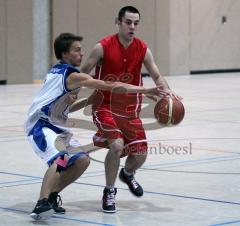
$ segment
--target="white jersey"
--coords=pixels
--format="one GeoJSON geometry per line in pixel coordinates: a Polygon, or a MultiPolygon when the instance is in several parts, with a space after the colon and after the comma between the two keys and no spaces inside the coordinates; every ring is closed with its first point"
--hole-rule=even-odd
{"type": "Polygon", "coordinates": [[[28,112],[28,118],[25,124],[25,129],[28,134],[34,126],[38,121],[40,119],[46,120],[52,124],[58,126],[64,126],[66,122],[68,116],[69,106],[72,102],[69,101],[70,95],[78,93],[79,89],[72,91],[67,89],[66,84],[66,80],[69,74],[80,71],[78,69],[66,63],[60,62],[52,67],[49,71],[47,75],[43,86],[37,95],[34,99],[32,104],[28,112]]]}

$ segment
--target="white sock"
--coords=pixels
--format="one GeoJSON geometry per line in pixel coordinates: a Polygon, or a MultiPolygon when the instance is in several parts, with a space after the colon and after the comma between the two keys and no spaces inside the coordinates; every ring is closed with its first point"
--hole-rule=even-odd
{"type": "Polygon", "coordinates": [[[106,186],[107,189],[112,190],[113,189],[114,191],[114,186],[106,186]]]}
{"type": "Polygon", "coordinates": [[[133,174],[134,173],[130,173],[125,170],[125,168],[122,170],[124,170],[124,174],[128,176],[132,176],[133,174]]]}

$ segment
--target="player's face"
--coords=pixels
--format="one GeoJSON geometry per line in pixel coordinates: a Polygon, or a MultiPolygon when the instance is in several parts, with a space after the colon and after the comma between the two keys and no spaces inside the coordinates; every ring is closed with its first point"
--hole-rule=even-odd
{"type": "Polygon", "coordinates": [[[68,63],[74,66],[80,66],[81,64],[82,58],[84,54],[82,48],[81,42],[77,41],[74,41],[71,46],[68,52],[64,53],[64,58],[65,58],[64,60],[68,63]]]}
{"type": "Polygon", "coordinates": [[[131,41],[133,39],[140,20],[139,15],[140,14],[134,13],[126,12],[124,16],[121,21],[118,22],[119,28],[119,35],[123,38],[129,41],[131,41]]]}

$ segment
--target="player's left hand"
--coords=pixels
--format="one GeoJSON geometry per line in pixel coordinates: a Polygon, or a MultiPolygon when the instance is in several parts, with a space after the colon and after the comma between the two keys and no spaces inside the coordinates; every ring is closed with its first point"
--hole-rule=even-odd
{"type": "Polygon", "coordinates": [[[180,96],[176,94],[176,93],[169,89],[165,89],[164,92],[165,92],[165,96],[171,96],[169,97],[174,98],[181,101],[183,98],[180,96]]]}
{"type": "Polygon", "coordinates": [[[170,96],[171,98],[175,98],[179,100],[182,100],[182,97],[174,93],[172,90],[168,89],[163,89],[163,87],[161,86],[157,86],[153,88],[150,88],[146,89],[146,91],[145,95],[149,98],[155,101],[157,101],[157,97],[170,96]]]}

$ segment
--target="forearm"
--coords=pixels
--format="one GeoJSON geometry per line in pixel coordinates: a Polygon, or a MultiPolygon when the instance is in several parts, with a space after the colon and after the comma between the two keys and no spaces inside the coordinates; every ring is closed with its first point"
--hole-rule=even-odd
{"type": "Polygon", "coordinates": [[[82,73],[72,73],[67,79],[67,85],[68,89],[73,89],[71,90],[81,87],[85,87],[97,89],[105,91],[109,91],[117,93],[145,93],[148,91],[143,87],[139,86],[135,86],[130,84],[119,82],[112,82],[94,79],[90,76],[88,74],[82,73]]]}
{"type": "Polygon", "coordinates": [[[69,109],[69,113],[71,113],[79,110],[87,106],[88,106],[88,99],[83,99],[85,100],[77,101],[70,106],[69,109]]]}
{"type": "Polygon", "coordinates": [[[109,91],[117,93],[145,93],[146,91],[146,89],[145,88],[140,86],[136,86],[129,84],[118,82],[108,82],[97,80],[99,81],[98,86],[97,84],[98,89],[102,90],[109,91]]]}
{"type": "Polygon", "coordinates": [[[118,93],[146,93],[146,89],[145,88],[141,86],[137,86],[129,84],[118,82],[115,85],[115,86],[112,91],[118,93]]]}
{"type": "Polygon", "coordinates": [[[161,75],[159,70],[155,62],[151,52],[150,49],[147,49],[146,56],[145,54],[144,64],[146,68],[156,85],[156,86],[163,87],[161,88],[165,90],[169,89],[169,86],[165,78],[161,75]]]}
{"type": "Polygon", "coordinates": [[[69,113],[77,111],[88,106],[89,105],[91,105],[93,101],[95,92],[94,92],[86,99],[85,99],[77,101],[70,106],[69,109],[69,113]]]}
{"type": "Polygon", "coordinates": [[[154,82],[156,85],[157,86],[163,87],[164,91],[166,89],[170,89],[168,84],[166,80],[163,76],[159,75],[155,77],[152,77],[154,82]]]}

